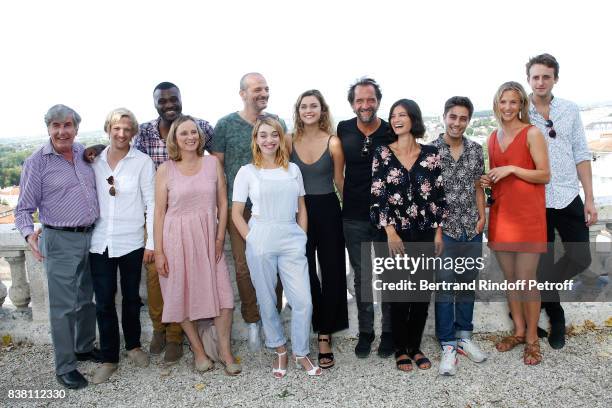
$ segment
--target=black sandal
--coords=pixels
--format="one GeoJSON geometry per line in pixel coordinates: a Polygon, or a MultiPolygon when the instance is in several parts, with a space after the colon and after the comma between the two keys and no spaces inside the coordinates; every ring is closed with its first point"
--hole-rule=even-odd
{"type": "Polygon", "coordinates": [[[424,354],[421,350],[418,349],[407,355],[409,355],[415,362],[415,363],[420,370],[423,370],[430,369],[432,365],[431,362],[424,354]],[[416,354],[420,354],[424,356],[420,358],[419,359],[415,359],[416,354]],[[427,364],[429,364],[430,365],[426,367],[422,367],[427,364]]]}
{"type": "MultiPolygon", "coordinates": [[[[323,369],[328,369],[334,367],[335,363],[334,355],[332,351],[328,353],[319,353],[318,355],[318,359],[319,367],[323,369]],[[326,362],[322,362],[323,359],[329,360],[326,362]]],[[[329,338],[321,338],[319,334],[317,341],[318,339],[318,342],[325,342],[329,343],[331,349],[331,335],[329,335],[329,338]]]]}
{"type": "Polygon", "coordinates": [[[409,358],[404,358],[399,360],[397,359],[404,355],[407,356],[409,355],[406,349],[400,349],[395,352],[394,356],[396,360],[395,362],[396,364],[396,368],[401,371],[405,372],[409,372],[413,370],[412,365],[412,360],[409,358]],[[404,370],[399,367],[402,365],[406,365],[410,366],[410,369],[404,370]]]}

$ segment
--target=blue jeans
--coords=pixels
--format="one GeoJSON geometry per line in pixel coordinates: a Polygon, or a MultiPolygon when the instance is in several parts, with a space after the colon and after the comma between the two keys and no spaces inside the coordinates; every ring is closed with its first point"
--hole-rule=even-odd
{"type": "MultiPolygon", "coordinates": [[[[475,295],[474,291],[463,291],[441,290],[436,292],[435,313],[436,335],[441,345],[451,345],[456,347],[458,338],[471,338],[473,327],[472,323],[475,295]]],[[[479,234],[469,241],[464,233],[458,241],[443,234],[444,248],[443,257],[456,259],[461,258],[476,258],[482,256],[482,245],[476,245],[482,242],[482,234],[479,234]]],[[[455,269],[445,268],[436,271],[436,282],[471,282],[477,277],[478,268],[466,269],[463,273],[457,273],[455,269]]]]}

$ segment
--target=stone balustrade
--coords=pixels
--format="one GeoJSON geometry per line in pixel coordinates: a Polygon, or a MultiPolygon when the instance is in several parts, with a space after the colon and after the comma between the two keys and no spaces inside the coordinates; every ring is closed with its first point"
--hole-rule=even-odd
{"type": "MultiPolygon", "coordinates": [[[[31,334],[27,333],[19,337],[28,337],[31,341],[48,342],[48,295],[47,280],[42,264],[35,260],[27,244],[13,225],[0,225],[0,255],[10,264],[11,284],[9,288],[0,280],[0,309],[7,296],[18,311],[31,309],[33,324],[38,327],[37,332],[40,339],[29,338],[31,334]]],[[[510,329],[510,322],[506,317],[505,303],[484,301],[476,304],[475,311],[475,330],[484,332],[510,329]]],[[[599,325],[612,315],[611,302],[605,303],[587,303],[569,304],[565,311],[569,322],[581,323],[588,318],[599,325]]],[[[228,241],[226,244],[226,256],[235,292],[236,305],[234,314],[233,337],[246,338],[247,329],[240,315],[239,299],[234,280],[233,261],[228,241]]],[[[599,259],[598,266],[592,265],[591,274],[600,275],[606,271],[610,277],[612,266],[612,245],[603,246],[605,253],[601,253],[594,259],[599,259]]],[[[349,309],[350,329],[338,334],[338,336],[356,334],[357,322],[356,306],[353,297],[349,295],[349,309]]],[[[591,227],[591,241],[594,242],[597,235],[612,220],[606,219],[591,227]]],[[[143,325],[143,333],[150,333],[151,329],[145,310],[141,318],[143,325]]],[[[143,268],[143,276],[140,293],[146,305],[146,272],[143,268]]],[[[347,275],[349,294],[353,296],[352,271],[347,275]]],[[[433,318],[430,319],[425,332],[433,333],[433,318]]],[[[283,313],[283,320],[290,318],[286,308],[283,313]]],[[[486,246],[484,256],[489,256],[486,246]]],[[[430,317],[433,316],[433,310],[430,310],[430,317]]],[[[120,293],[117,301],[120,305],[120,293]]],[[[3,323],[0,319],[0,329],[3,323]]],[[[8,330],[7,325],[3,329],[8,330]]]]}
{"type": "MultiPolygon", "coordinates": [[[[42,264],[34,258],[27,244],[12,224],[0,225],[0,257],[4,257],[9,264],[11,276],[11,285],[8,291],[8,296],[12,304],[18,309],[26,309],[31,305],[33,320],[39,322],[48,322],[48,316],[47,280],[43,270],[42,264]]],[[[0,305],[6,300],[2,295],[2,287],[5,285],[0,286],[0,305]]]]}

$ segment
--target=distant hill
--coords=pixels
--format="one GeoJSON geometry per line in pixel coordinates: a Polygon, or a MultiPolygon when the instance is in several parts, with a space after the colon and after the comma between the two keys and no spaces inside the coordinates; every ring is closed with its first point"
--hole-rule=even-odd
{"type": "MultiPolygon", "coordinates": [[[[20,177],[23,161],[48,140],[48,135],[42,136],[18,138],[0,139],[0,188],[9,186],[18,185],[20,177]]],[[[103,132],[97,130],[92,132],[84,132],[78,134],[76,141],[86,146],[97,144],[108,144],[108,136],[103,132]]]]}
{"type": "MultiPolygon", "coordinates": [[[[38,146],[46,142],[48,138],[48,135],[44,134],[43,135],[19,137],[0,138],[0,146],[10,145],[21,146],[38,146]]],[[[83,144],[89,144],[90,141],[98,141],[102,139],[107,141],[108,139],[106,135],[103,131],[91,131],[79,133],[77,136],[76,141],[83,144]]]]}
{"type": "Polygon", "coordinates": [[[493,110],[485,110],[481,111],[476,111],[474,112],[472,117],[475,118],[484,118],[493,116],[493,110]]]}

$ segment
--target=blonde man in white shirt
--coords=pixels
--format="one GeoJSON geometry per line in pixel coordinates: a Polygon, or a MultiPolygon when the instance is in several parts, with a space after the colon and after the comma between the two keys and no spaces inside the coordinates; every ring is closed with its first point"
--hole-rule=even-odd
{"type": "Polygon", "coordinates": [[[146,367],[149,363],[149,355],[141,349],[140,339],[141,329],[139,317],[141,304],[139,293],[142,262],[152,262],[154,245],[153,240],[154,186],[155,167],[149,156],[132,147],[130,143],[133,137],[138,131],[138,124],[132,112],[124,108],[118,108],[108,114],[104,128],[110,138],[110,144],[93,162],[98,199],[100,206],[100,215],[93,233],[90,251],[90,260],[96,304],[96,313],[100,336],[100,347],[103,364],[94,372],[93,383],[101,383],[107,380],[117,368],[119,357],[119,328],[115,304],[115,297],[117,289],[117,270],[119,266],[122,297],[122,327],[128,356],[138,367],[146,367]],[[147,233],[146,244],[144,240],[145,225],[147,233]]]}

